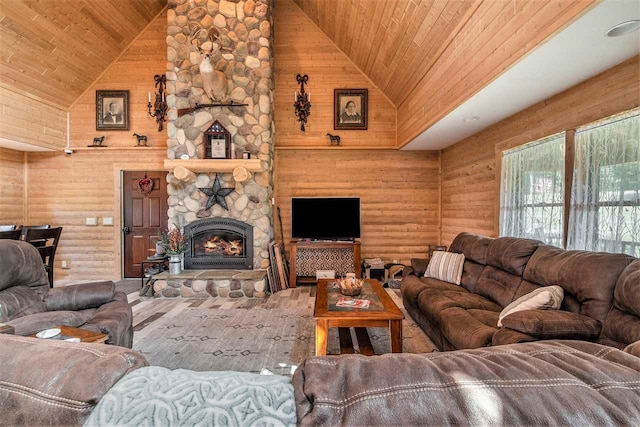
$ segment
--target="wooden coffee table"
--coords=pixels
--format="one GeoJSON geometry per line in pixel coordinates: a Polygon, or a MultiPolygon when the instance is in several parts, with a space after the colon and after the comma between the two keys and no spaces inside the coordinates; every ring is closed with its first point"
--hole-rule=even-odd
{"type": "MultiPolygon", "coordinates": [[[[108,335],[87,330],[73,327],[63,326],[55,326],[55,328],[59,328],[61,331],[61,335],[75,338],[79,338],[81,342],[94,343],[105,343],[108,338],[108,335]]],[[[32,334],[31,337],[36,337],[36,334],[32,334]]]]}
{"type": "Polygon", "coordinates": [[[367,327],[380,327],[389,328],[391,345],[391,352],[396,353],[402,352],[402,321],[404,317],[402,313],[378,281],[374,279],[366,279],[361,295],[352,298],[370,300],[370,306],[366,309],[356,309],[336,306],[336,302],[341,295],[338,289],[333,288],[333,280],[319,280],[317,286],[317,294],[314,308],[316,356],[326,355],[327,347],[328,329],[332,327],[339,327],[341,353],[354,353],[353,344],[349,328],[354,327],[361,354],[370,355],[374,354],[370,340],[366,330],[367,327]]]}

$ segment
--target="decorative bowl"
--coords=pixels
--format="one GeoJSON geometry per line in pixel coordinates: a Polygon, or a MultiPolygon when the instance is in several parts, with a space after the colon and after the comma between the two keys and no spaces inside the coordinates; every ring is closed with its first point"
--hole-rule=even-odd
{"type": "Polygon", "coordinates": [[[336,282],[340,290],[341,294],[348,296],[355,296],[360,294],[365,280],[359,279],[354,279],[348,278],[346,279],[338,279],[336,282]]]}

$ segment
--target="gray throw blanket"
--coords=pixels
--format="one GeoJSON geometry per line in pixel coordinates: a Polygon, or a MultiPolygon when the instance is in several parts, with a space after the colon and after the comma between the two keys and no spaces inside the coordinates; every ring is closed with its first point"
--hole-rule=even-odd
{"type": "Polygon", "coordinates": [[[293,396],[293,388],[288,378],[274,375],[263,375],[227,371],[221,372],[199,372],[179,369],[174,371],[161,367],[145,367],[128,374],[113,387],[101,400],[86,422],[84,426],[138,426],[142,425],[165,426],[221,425],[228,426],[292,426],[296,424],[295,406],[293,396]]]}

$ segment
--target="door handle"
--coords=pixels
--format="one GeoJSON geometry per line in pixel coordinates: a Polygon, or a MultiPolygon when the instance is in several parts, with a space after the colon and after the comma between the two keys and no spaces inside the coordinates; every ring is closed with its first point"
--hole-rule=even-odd
{"type": "Polygon", "coordinates": [[[129,234],[131,231],[129,227],[127,226],[125,226],[122,230],[124,234],[129,234]]]}

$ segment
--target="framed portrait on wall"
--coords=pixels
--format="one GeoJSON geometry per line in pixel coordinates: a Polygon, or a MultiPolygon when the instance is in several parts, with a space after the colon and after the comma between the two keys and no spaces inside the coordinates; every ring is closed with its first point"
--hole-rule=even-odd
{"type": "Polygon", "coordinates": [[[129,130],[129,90],[96,90],[96,130],[129,130]]]}
{"type": "Polygon", "coordinates": [[[368,106],[368,89],[334,89],[334,130],[367,130],[368,106]]]}

